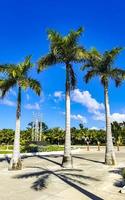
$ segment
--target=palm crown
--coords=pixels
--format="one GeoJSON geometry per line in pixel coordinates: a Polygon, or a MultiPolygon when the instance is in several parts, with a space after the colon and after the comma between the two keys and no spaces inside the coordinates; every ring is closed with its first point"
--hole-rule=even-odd
{"type": "Polygon", "coordinates": [[[50,52],[45,56],[40,59],[38,63],[38,71],[40,71],[50,65],[56,64],[59,63],[65,63],[66,67],[67,68],[68,68],[70,79],[70,84],[71,88],[74,88],[76,83],[76,79],[75,74],[72,67],[72,63],[77,63],[83,61],[87,55],[87,54],[84,48],[78,44],[78,40],[84,29],[80,28],[76,31],[70,31],[68,35],[63,37],[58,32],[51,30],[48,31],[48,38],[50,41],[50,52]]]}
{"type": "Polygon", "coordinates": [[[119,86],[121,82],[124,78],[125,74],[125,71],[116,67],[113,67],[114,63],[115,60],[118,55],[123,49],[123,48],[118,47],[120,48],[113,48],[112,50],[108,51],[101,55],[96,49],[92,49],[89,53],[89,58],[86,62],[82,70],[86,68],[90,68],[89,69],[84,78],[86,83],[93,77],[98,75],[100,78],[101,82],[104,86],[108,86],[109,79],[111,79],[115,81],[116,86],[119,86]]]}
{"type": "Polygon", "coordinates": [[[16,65],[11,64],[9,65],[0,66],[0,73],[4,74],[4,77],[0,79],[0,88],[2,93],[1,97],[3,98],[9,90],[13,87],[17,85],[23,89],[27,89],[28,87],[32,89],[36,92],[36,94],[40,95],[41,89],[40,83],[36,80],[27,75],[29,74],[28,73],[32,66],[33,66],[30,60],[31,58],[31,56],[29,56],[25,58],[24,62],[21,63],[16,65]]]}

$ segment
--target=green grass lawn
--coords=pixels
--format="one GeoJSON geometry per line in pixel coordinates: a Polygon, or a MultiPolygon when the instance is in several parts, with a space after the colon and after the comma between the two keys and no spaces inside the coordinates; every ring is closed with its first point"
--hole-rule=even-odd
{"type": "Polygon", "coordinates": [[[12,154],[12,151],[2,150],[0,150],[0,154],[12,154]]]}

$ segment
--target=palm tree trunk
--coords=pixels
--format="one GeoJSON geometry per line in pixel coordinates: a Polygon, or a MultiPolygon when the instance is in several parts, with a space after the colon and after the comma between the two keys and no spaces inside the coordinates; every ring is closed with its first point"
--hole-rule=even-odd
{"type": "Polygon", "coordinates": [[[9,169],[12,170],[20,170],[22,167],[21,159],[20,154],[20,124],[21,108],[21,88],[19,87],[18,93],[17,104],[16,119],[16,128],[15,132],[14,145],[13,153],[12,158],[11,160],[9,169]]]}
{"type": "Polygon", "coordinates": [[[66,100],[66,113],[65,118],[66,116],[65,121],[65,138],[64,153],[62,164],[63,167],[67,168],[71,168],[72,166],[71,150],[71,140],[70,125],[70,87],[69,74],[69,70],[67,66],[66,68],[66,98],[65,96],[66,100]]]}
{"type": "Polygon", "coordinates": [[[116,159],[113,145],[112,136],[111,128],[110,115],[110,108],[109,104],[108,91],[108,87],[106,86],[104,86],[104,90],[105,102],[105,110],[106,126],[106,145],[105,160],[105,164],[111,165],[115,165],[116,163],[116,159]]]}

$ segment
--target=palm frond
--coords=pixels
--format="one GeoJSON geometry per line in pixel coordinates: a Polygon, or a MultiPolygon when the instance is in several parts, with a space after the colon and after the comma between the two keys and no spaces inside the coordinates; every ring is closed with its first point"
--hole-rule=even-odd
{"type": "Polygon", "coordinates": [[[87,71],[86,75],[84,77],[85,82],[88,83],[93,77],[97,75],[98,72],[96,71],[98,70],[92,69],[88,71],[87,71]]]}
{"type": "Polygon", "coordinates": [[[79,38],[83,32],[83,28],[81,26],[79,29],[75,31],[71,30],[68,35],[69,36],[65,36],[64,39],[65,39],[67,44],[72,47],[75,43],[76,45],[79,38]]]}
{"type": "Polygon", "coordinates": [[[38,72],[42,71],[42,70],[47,68],[49,66],[57,63],[57,61],[56,56],[52,53],[50,53],[40,59],[38,62],[38,72]]]}
{"type": "Polygon", "coordinates": [[[31,68],[32,66],[33,68],[33,63],[31,61],[31,57],[33,56],[30,55],[25,57],[24,62],[23,62],[19,64],[18,65],[18,72],[20,69],[20,71],[23,75],[26,74],[26,76],[28,72],[31,68]]]}
{"type": "Polygon", "coordinates": [[[6,79],[4,80],[0,80],[0,87],[1,93],[1,97],[4,98],[4,97],[9,90],[13,87],[15,86],[16,82],[16,80],[12,79],[6,79]]]}
{"type": "Polygon", "coordinates": [[[62,39],[61,35],[56,31],[51,29],[48,29],[47,34],[48,32],[48,39],[52,42],[56,42],[62,39]]]}
{"type": "Polygon", "coordinates": [[[103,55],[103,65],[104,65],[110,68],[111,66],[111,64],[112,66],[116,58],[123,49],[122,47],[115,47],[117,48],[113,48],[113,49],[109,51],[105,51],[105,53],[103,55]]]}
{"type": "Polygon", "coordinates": [[[123,80],[125,80],[125,70],[117,68],[113,69],[110,71],[110,76],[115,82],[116,87],[120,86],[123,80]]]}
{"type": "Polygon", "coordinates": [[[22,89],[26,90],[25,89],[29,88],[33,90],[39,97],[41,93],[41,86],[40,82],[32,78],[25,78],[23,79],[19,82],[19,83],[22,88],[22,89]]]}
{"type": "Polygon", "coordinates": [[[15,64],[6,64],[4,65],[0,65],[0,73],[4,73],[9,75],[10,73],[11,75],[16,66],[15,64]]]}
{"type": "Polygon", "coordinates": [[[76,47],[76,48],[75,52],[76,50],[74,57],[74,62],[79,62],[77,63],[82,62],[84,61],[85,62],[88,58],[89,60],[89,55],[85,48],[81,47],[76,47]]]}

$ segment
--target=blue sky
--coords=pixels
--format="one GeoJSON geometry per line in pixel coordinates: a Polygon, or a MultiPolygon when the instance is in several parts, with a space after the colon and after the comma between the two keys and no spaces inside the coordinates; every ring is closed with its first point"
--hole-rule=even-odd
{"type": "MultiPolygon", "coordinates": [[[[125,25],[124,27],[125,16],[124,12],[125,8],[125,4],[124,0],[66,0],[59,1],[57,0],[48,0],[44,1],[38,0],[0,0],[0,6],[1,10],[0,15],[0,63],[17,63],[22,61],[26,55],[32,55],[32,60],[35,64],[39,58],[47,53],[49,48],[46,31],[48,28],[52,28],[66,35],[70,29],[76,29],[80,26],[83,26],[85,30],[83,35],[80,40],[80,43],[88,49],[92,47],[95,47],[102,52],[117,46],[121,46],[125,47],[125,25]]],[[[21,126],[23,130],[32,119],[33,112],[41,112],[43,120],[47,123],[49,127],[65,126],[64,114],[65,110],[64,92],[65,90],[65,71],[63,65],[57,65],[50,68],[39,75],[38,76],[34,70],[31,74],[40,80],[43,90],[43,94],[39,99],[32,91],[28,91],[22,94],[22,115],[21,126]]],[[[77,75],[78,81],[77,89],[71,94],[71,126],[77,126],[81,121],[85,122],[85,126],[90,128],[94,127],[103,128],[105,124],[104,120],[103,89],[98,79],[93,79],[87,86],[82,80],[83,74],[79,69],[79,65],[73,67],[77,75]]],[[[119,88],[115,88],[114,84],[111,82],[109,90],[110,103],[111,107],[111,114],[112,120],[116,120],[120,121],[125,120],[125,83],[119,88]]],[[[13,89],[4,100],[0,102],[0,128],[15,128],[16,94],[16,89],[13,89]]],[[[123,51],[118,58],[116,62],[117,67],[125,68],[125,51],[123,51]]]]}

